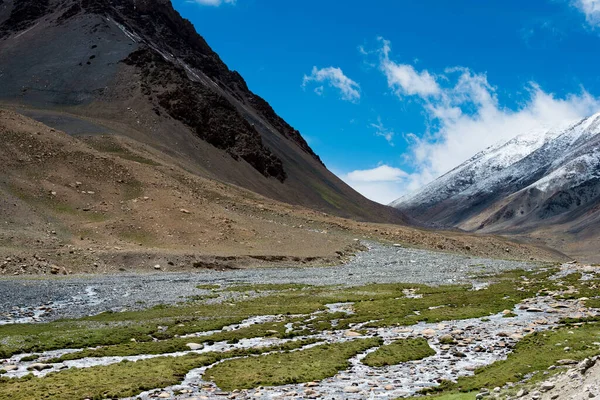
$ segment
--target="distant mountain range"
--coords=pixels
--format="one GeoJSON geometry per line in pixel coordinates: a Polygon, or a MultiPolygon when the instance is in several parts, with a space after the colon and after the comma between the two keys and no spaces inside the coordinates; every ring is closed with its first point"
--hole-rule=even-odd
{"type": "Polygon", "coordinates": [[[431,226],[455,227],[485,233],[504,233],[542,240],[572,255],[598,259],[600,240],[600,113],[587,118],[550,129],[542,129],[517,136],[511,140],[490,147],[418,191],[397,200],[390,205],[431,226]]]}
{"type": "Polygon", "coordinates": [[[73,135],[103,134],[123,136],[151,146],[171,156],[199,175],[240,186],[275,199],[347,217],[380,222],[402,222],[406,220],[400,211],[367,200],[339,179],[326,168],[298,131],[277,115],[266,101],[250,91],[241,75],[229,69],[196,31],[191,23],[181,17],[168,0],[0,0],[0,102],[32,118],[73,135]]]}

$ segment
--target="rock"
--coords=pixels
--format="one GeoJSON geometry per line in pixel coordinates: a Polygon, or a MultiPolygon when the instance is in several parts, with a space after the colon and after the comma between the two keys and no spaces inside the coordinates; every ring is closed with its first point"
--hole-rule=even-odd
{"type": "Polygon", "coordinates": [[[181,208],[183,209],[180,209],[180,212],[186,214],[190,214],[190,211],[186,209],[181,208]]]}
{"type": "Polygon", "coordinates": [[[202,349],[204,346],[202,344],[194,343],[188,343],[185,345],[193,351],[202,349]]]}
{"type": "Polygon", "coordinates": [[[158,264],[154,265],[154,267],[155,270],[160,270],[161,268],[162,267],[158,264]]]}
{"type": "Polygon", "coordinates": [[[383,388],[388,391],[395,389],[394,388],[394,386],[392,385],[387,385],[383,388]]]}
{"type": "Polygon", "coordinates": [[[540,385],[540,389],[542,392],[546,392],[552,390],[555,386],[555,384],[551,382],[544,382],[540,385]]]}
{"type": "Polygon", "coordinates": [[[449,334],[446,334],[439,337],[439,342],[442,343],[447,344],[454,343],[455,341],[453,336],[449,334]]]}
{"type": "Polygon", "coordinates": [[[530,307],[525,310],[528,312],[535,313],[539,313],[544,311],[540,308],[532,307],[530,307]]]}
{"type": "Polygon", "coordinates": [[[512,310],[511,310],[505,309],[507,310],[503,310],[502,313],[504,315],[508,315],[512,314],[512,310]]]}
{"type": "Polygon", "coordinates": [[[572,365],[577,364],[577,362],[576,360],[568,359],[562,359],[555,362],[559,365],[572,365]]]}
{"type": "Polygon", "coordinates": [[[428,328],[429,329],[426,329],[421,332],[423,336],[429,337],[433,337],[435,335],[436,331],[432,329],[428,328]]]}
{"type": "Polygon", "coordinates": [[[401,248],[403,246],[400,244],[397,243],[393,244],[393,247],[401,248]]]}
{"type": "Polygon", "coordinates": [[[43,370],[52,368],[52,365],[40,363],[34,363],[28,367],[28,370],[32,370],[41,371],[43,370]]]}
{"type": "Polygon", "coordinates": [[[586,358],[578,364],[577,369],[583,374],[590,368],[594,366],[596,363],[596,361],[589,358],[586,358]]]}
{"type": "Polygon", "coordinates": [[[3,369],[8,372],[17,370],[19,368],[15,365],[8,365],[4,366],[0,366],[0,369],[3,369]]]}
{"type": "Polygon", "coordinates": [[[534,400],[539,400],[541,397],[541,393],[539,391],[535,391],[531,394],[531,398],[534,400]]]}
{"type": "Polygon", "coordinates": [[[356,337],[361,336],[361,334],[355,331],[349,330],[347,331],[346,331],[344,335],[347,337],[356,337]]]}
{"type": "Polygon", "coordinates": [[[344,387],[343,391],[346,393],[356,393],[360,392],[360,388],[359,388],[356,386],[346,386],[348,387],[344,387]]]}
{"type": "Polygon", "coordinates": [[[171,394],[170,394],[167,392],[163,392],[161,393],[156,397],[161,398],[171,398],[171,394]]]}
{"type": "Polygon", "coordinates": [[[53,265],[52,264],[51,269],[50,273],[55,275],[59,274],[61,270],[59,269],[61,268],[55,265],[53,265]]]}
{"type": "Polygon", "coordinates": [[[528,394],[529,392],[527,388],[523,388],[519,390],[516,395],[519,399],[520,398],[528,394]]]}

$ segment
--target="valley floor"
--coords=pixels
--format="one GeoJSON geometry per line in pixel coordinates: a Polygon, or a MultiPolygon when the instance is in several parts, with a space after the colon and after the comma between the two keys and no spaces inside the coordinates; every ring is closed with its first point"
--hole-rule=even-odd
{"type": "Polygon", "coordinates": [[[354,399],[393,399],[427,393],[446,400],[491,397],[558,398],[553,395],[573,392],[574,382],[588,382],[585,394],[600,395],[591,378],[597,373],[593,360],[600,352],[600,270],[575,264],[530,263],[484,259],[367,243],[370,249],[343,266],[315,268],[271,268],[172,274],[166,273],[107,276],[60,277],[51,279],[13,278],[0,279],[0,289],[3,293],[0,332],[0,399],[81,399],[85,398],[176,399],[284,399],[291,398],[354,399]]]}

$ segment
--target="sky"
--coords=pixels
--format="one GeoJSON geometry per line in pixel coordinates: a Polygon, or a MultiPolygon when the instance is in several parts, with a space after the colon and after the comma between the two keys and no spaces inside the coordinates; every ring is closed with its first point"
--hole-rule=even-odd
{"type": "Polygon", "coordinates": [[[582,118],[600,111],[600,0],[372,0],[284,0],[173,0],[174,7],[190,21],[229,67],[242,75],[251,90],[266,99],[281,116],[301,133],[331,171],[368,198],[386,204],[430,182],[487,147],[533,129],[582,118]]]}

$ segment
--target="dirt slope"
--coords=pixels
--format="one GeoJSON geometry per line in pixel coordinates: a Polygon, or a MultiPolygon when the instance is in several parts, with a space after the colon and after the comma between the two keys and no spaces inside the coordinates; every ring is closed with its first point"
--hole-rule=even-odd
{"type": "Polygon", "coordinates": [[[0,182],[0,274],[84,272],[113,272],[123,268],[129,270],[152,270],[157,263],[164,270],[176,271],[197,268],[225,269],[270,264],[325,264],[339,262],[360,248],[356,239],[380,240],[439,250],[502,258],[548,260],[565,259],[560,254],[548,249],[515,243],[494,236],[474,236],[452,232],[433,232],[400,226],[359,222],[272,200],[237,186],[198,176],[180,160],[128,137],[101,134],[71,136],[11,111],[3,110],[0,114],[0,162],[3,167],[0,182]]]}
{"type": "MultiPolygon", "coordinates": [[[[197,174],[238,185],[274,199],[348,217],[369,221],[402,223],[407,220],[401,212],[369,201],[349,187],[329,171],[298,132],[277,115],[268,103],[250,90],[241,76],[228,68],[188,21],[182,18],[167,0],[5,0],[0,6],[0,102],[37,109],[29,115],[54,126],[48,118],[60,121],[62,113],[69,112],[71,120],[92,118],[109,133],[126,136],[151,146],[178,159],[197,174]]],[[[73,133],[69,126],[62,126],[67,133],[73,133]]],[[[74,122],[79,131],[81,123],[74,122]]]]}

